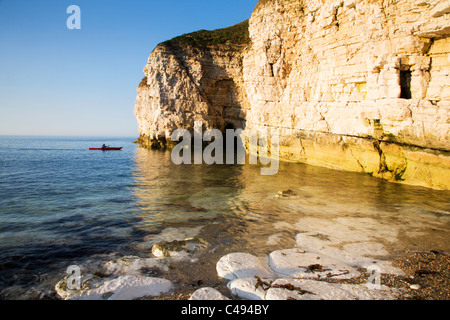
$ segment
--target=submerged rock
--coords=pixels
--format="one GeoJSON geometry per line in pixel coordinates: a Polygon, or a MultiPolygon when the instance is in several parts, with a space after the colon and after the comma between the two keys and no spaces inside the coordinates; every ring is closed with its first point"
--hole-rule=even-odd
{"type": "Polygon", "coordinates": [[[278,198],[286,198],[297,195],[293,190],[289,189],[286,190],[282,191],[279,191],[276,196],[278,198]]]}
{"type": "Polygon", "coordinates": [[[166,228],[162,230],[160,234],[153,234],[145,236],[143,240],[135,243],[134,244],[138,249],[144,251],[151,250],[154,245],[158,243],[176,241],[174,240],[182,241],[195,238],[198,236],[203,226],[197,227],[190,227],[170,228],[166,228]]]}
{"type": "Polygon", "coordinates": [[[142,258],[134,256],[126,256],[113,260],[111,260],[104,264],[104,267],[106,275],[111,276],[131,275],[140,276],[148,275],[148,270],[154,270],[154,273],[158,273],[163,271],[167,271],[168,269],[167,265],[159,259],[155,258],[142,258]]]}
{"type": "Polygon", "coordinates": [[[182,257],[195,252],[200,249],[203,249],[207,247],[207,242],[202,239],[193,240],[195,239],[187,239],[185,240],[176,240],[168,242],[166,241],[153,245],[152,250],[153,255],[157,257],[182,257]]]}

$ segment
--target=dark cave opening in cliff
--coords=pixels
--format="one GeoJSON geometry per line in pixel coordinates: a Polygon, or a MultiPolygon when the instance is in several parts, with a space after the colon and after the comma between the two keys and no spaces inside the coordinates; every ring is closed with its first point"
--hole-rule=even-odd
{"type": "Polygon", "coordinates": [[[405,99],[411,99],[411,70],[407,69],[409,70],[400,71],[400,81],[401,91],[400,98],[405,99]]]}
{"type": "Polygon", "coordinates": [[[236,129],[234,125],[235,124],[230,123],[226,123],[225,127],[225,131],[229,129],[235,130],[236,129]]]}
{"type": "MultiPolygon", "coordinates": [[[[228,145],[227,144],[227,130],[236,130],[235,125],[227,122],[225,125],[225,128],[223,132],[223,138],[224,146],[228,145]]],[[[234,146],[235,151],[237,147],[237,140],[239,140],[235,137],[234,136],[234,141],[230,141],[230,142],[234,142],[233,144],[234,146]]]]}
{"type": "Polygon", "coordinates": [[[270,71],[270,76],[273,77],[274,77],[274,64],[273,63],[269,63],[270,71]]]}
{"type": "Polygon", "coordinates": [[[238,137],[240,133],[243,129],[236,126],[236,124],[229,122],[225,122],[225,128],[222,135],[223,137],[223,145],[225,146],[227,162],[229,164],[233,163],[234,164],[241,164],[245,163],[245,159],[242,159],[242,150],[245,150],[242,140],[238,137]],[[230,157],[232,158],[227,158],[230,157]]]}

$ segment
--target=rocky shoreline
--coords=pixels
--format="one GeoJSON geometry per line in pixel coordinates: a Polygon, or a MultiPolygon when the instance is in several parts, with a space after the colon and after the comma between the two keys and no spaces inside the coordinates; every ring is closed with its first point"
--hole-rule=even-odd
{"type": "Polygon", "coordinates": [[[123,257],[103,263],[91,263],[82,267],[89,273],[82,275],[80,290],[68,290],[67,285],[68,275],[56,284],[55,290],[59,298],[70,300],[259,300],[444,300],[450,299],[450,258],[447,254],[435,251],[425,252],[407,252],[389,260],[375,259],[365,252],[362,247],[350,250],[334,249],[323,247],[324,239],[316,238],[315,246],[308,245],[306,249],[301,247],[302,235],[297,238],[298,247],[274,251],[264,258],[242,252],[230,253],[221,257],[215,266],[218,278],[215,282],[192,279],[191,286],[183,286],[175,281],[170,281],[164,278],[171,270],[187,264],[194,265],[199,263],[198,254],[208,254],[205,250],[208,246],[205,240],[197,237],[187,237],[183,240],[165,241],[154,244],[152,248],[153,258],[123,257]]]}
{"type": "MultiPolygon", "coordinates": [[[[54,288],[59,298],[73,300],[275,300],[442,300],[450,299],[450,258],[447,252],[432,251],[433,241],[426,246],[418,247],[413,244],[418,241],[428,241],[421,226],[424,222],[428,226],[439,228],[437,221],[449,219],[442,215],[433,220],[428,215],[410,223],[392,224],[392,218],[375,219],[368,216],[348,216],[340,214],[330,219],[317,213],[309,216],[300,215],[290,220],[280,219],[267,224],[264,236],[260,237],[261,231],[254,231],[248,246],[244,246],[241,237],[244,230],[238,229],[232,233],[228,224],[222,224],[218,221],[202,221],[176,224],[165,228],[159,233],[150,234],[132,246],[143,255],[119,257],[114,255],[93,257],[79,266],[81,273],[80,289],[69,291],[68,284],[73,275],[68,275],[58,282],[54,288]],[[406,239],[417,239],[412,243],[401,243],[406,239]],[[229,237],[238,237],[234,246],[229,237]]],[[[271,196],[278,202],[297,204],[298,190],[286,189],[271,196]]],[[[435,244],[447,251],[446,235],[435,244]]]]}
{"type": "MultiPolygon", "coordinates": [[[[385,274],[381,275],[381,284],[396,289],[401,290],[402,294],[396,298],[399,300],[450,300],[450,258],[447,254],[432,252],[407,252],[394,260],[392,264],[405,272],[405,276],[400,276],[385,274]],[[423,258],[430,260],[429,264],[423,265],[423,258]],[[424,268],[428,268],[426,273],[420,272],[424,268]]],[[[205,288],[197,289],[193,289],[186,293],[179,293],[158,297],[146,298],[152,300],[183,300],[196,299],[200,294],[204,294],[210,292],[210,296],[204,297],[208,300],[214,298],[217,294],[218,290],[214,289],[215,291],[205,288]]],[[[359,285],[364,285],[368,280],[371,275],[363,270],[359,277],[346,280],[339,280],[338,283],[343,283],[359,285]]],[[[233,299],[233,295],[225,293],[221,293],[221,297],[233,299]]]]}

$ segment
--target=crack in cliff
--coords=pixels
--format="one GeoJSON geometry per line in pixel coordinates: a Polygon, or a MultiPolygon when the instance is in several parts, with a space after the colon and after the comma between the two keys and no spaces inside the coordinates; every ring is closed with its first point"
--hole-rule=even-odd
{"type": "Polygon", "coordinates": [[[218,54],[227,53],[227,51],[222,51],[221,47],[216,46],[213,48],[205,47],[201,49],[201,55],[199,59],[198,48],[184,48],[185,44],[180,44],[176,42],[167,42],[162,44],[167,48],[169,54],[171,54],[178,65],[179,69],[195,89],[202,102],[206,102],[208,109],[206,116],[210,118],[214,126],[221,128],[225,126],[229,123],[233,123],[233,127],[243,127],[238,123],[245,119],[240,118],[240,112],[232,111],[233,108],[241,110],[242,107],[237,96],[236,88],[236,84],[233,78],[228,76],[227,72],[221,69],[217,72],[225,73],[216,79],[211,77],[210,72],[215,69],[207,63],[214,60],[214,56],[218,54]],[[190,58],[200,65],[202,74],[200,78],[191,72],[190,65],[190,58]],[[226,95],[230,101],[225,105],[221,105],[217,100],[217,94],[222,95],[226,95]],[[231,112],[231,119],[229,115],[224,115],[231,112]],[[227,93],[220,93],[225,90],[227,93]],[[232,114],[238,114],[236,117],[232,114]]]}
{"type": "Polygon", "coordinates": [[[373,174],[373,172],[367,172],[366,169],[366,168],[353,153],[353,150],[351,148],[347,147],[350,151],[351,156],[355,159],[357,163],[361,168],[363,172],[365,172],[372,176],[373,174]]]}
{"type": "Polygon", "coordinates": [[[375,149],[378,153],[380,158],[379,161],[379,169],[378,173],[391,172],[391,169],[390,171],[386,162],[386,158],[382,149],[381,150],[380,142],[381,141],[377,140],[375,141],[374,141],[373,145],[375,149]]]}
{"type": "Polygon", "coordinates": [[[302,155],[306,156],[306,150],[304,146],[303,147],[303,142],[301,138],[299,136],[299,138],[301,149],[302,150],[300,154],[304,154],[302,155]]]}
{"type": "Polygon", "coordinates": [[[323,115],[321,111],[320,112],[316,105],[314,105],[314,108],[316,111],[320,116],[321,117],[319,121],[325,121],[325,123],[327,127],[327,132],[331,132],[331,128],[328,122],[324,116],[323,115]]]}

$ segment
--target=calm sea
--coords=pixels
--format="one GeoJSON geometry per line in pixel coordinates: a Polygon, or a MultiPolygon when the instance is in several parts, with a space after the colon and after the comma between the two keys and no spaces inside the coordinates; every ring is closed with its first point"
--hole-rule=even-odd
{"type": "Polygon", "coordinates": [[[155,239],[175,239],[180,233],[196,230],[208,244],[208,249],[199,253],[195,260],[201,267],[192,262],[167,274],[158,270],[158,276],[169,278],[180,286],[190,287],[197,279],[206,284],[217,282],[215,264],[222,255],[232,252],[247,252],[259,255],[268,255],[272,250],[295,247],[295,235],[301,232],[319,231],[326,236],[335,237],[347,234],[349,242],[362,241],[381,244],[384,254],[393,256],[406,250],[434,250],[450,252],[450,193],[423,188],[390,183],[362,174],[336,171],[301,164],[281,163],[279,173],[274,176],[260,176],[260,167],[252,165],[175,165],[171,162],[170,153],[143,149],[132,143],[135,138],[57,137],[5,137],[0,137],[0,297],[4,299],[34,299],[51,298],[54,285],[63,277],[68,266],[94,260],[104,261],[124,256],[151,257],[151,246],[155,239]],[[123,147],[122,151],[89,151],[88,147],[97,147],[103,144],[123,147]],[[276,198],[277,191],[292,189],[297,194],[289,198],[276,198]]]}

